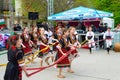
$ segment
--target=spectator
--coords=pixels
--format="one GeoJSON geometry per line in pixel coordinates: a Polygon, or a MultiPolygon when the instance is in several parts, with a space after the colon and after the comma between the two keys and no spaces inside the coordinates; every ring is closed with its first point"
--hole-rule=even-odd
{"type": "Polygon", "coordinates": [[[108,24],[106,23],[104,23],[103,29],[104,27],[104,32],[106,32],[108,27],[108,24]]]}
{"type": "Polygon", "coordinates": [[[77,30],[81,30],[86,31],[86,27],[81,23],[78,23],[78,27],[77,25],[76,28],[77,30]]]}
{"type": "Polygon", "coordinates": [[[116,30],[120,30],[120,24],[117,24],[116,28],[114,29],[116,30]]]}
{"type": "Polygon", "coordinates": [[[101,33],[105,31],[103,25],[103,23],[101,23],[98,28],[98,32],[101,33]]]}
{"type": "Polygon", "coordinates": [[[96,26],[93,25],[95,24],[91,24],[92,30],[94,32],[98,32],[98,31],[96,27],[96,26]]]}
{"type": "Polygon", "coordinates": [[[21,31],[22,29],[20,25],[18,24],[17,23],[14,27],[14,31],[21,31]]]}
{"type": "MultiPolygon", "coordinates": [[[[99,25],[98,32],[101,33],[105,32],[103,25],[103,23],[102,23],[99,25]]],[[[104,48],[104,41],[100,41],[99,44],[100,48],[104,48]]],[[[103,40],[103,35],[100,35],[99,38],[99,40],[103,40]]]]}

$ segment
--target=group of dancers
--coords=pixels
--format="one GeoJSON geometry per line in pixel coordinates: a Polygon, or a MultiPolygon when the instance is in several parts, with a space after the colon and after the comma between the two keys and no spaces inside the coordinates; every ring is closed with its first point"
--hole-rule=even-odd
{"type": "Polygon", "coordinates": [[[74,27],[70,27],[69,29],[62,28],[57,26],[54,33],[48,29],[49,30],[45,30],[44,27],[36,28],[38,27],[33,26],[31,30],[28,30],[28,29],[26,26],[23,30],[22,34],[20,35],[17,34],[10,37],[7,42],[7,46],[6,44],[8,51],[8,61],[4,77],[4,80],[22,80],[22,75],[21,71],[23,70],[25,72],[26,76],[30,76],[29,75],[26,69],[25,64],[25,59],[29,60],[29,61],[33,62],[34,59],[36,55],[33,53],[36,52],[38,49],[39,51],[38,55],[37,55],[40,60],[40,66],[43,66],[43,61],[44,61],[48,64],[46,65],[50,65],[49,61],[48,61],[51,57],[52,61],[56,61],[61,57],[64,55],[67,55],[67,52],[72,49],[72,52],[62,60],[56,64],[58,69],[59,69],[59,72],[57,76],[59,78],[65,78],[65,77],[62,73],[62,69],[66,67],[69,69],[67,71],[70,73],[74,73],[74,72],[71,68],[71,64],[74,58],[78,57],[79,56],[78,53],[77,48],[80,48],[81,46],[81,45],[78,41],[76,31],[74,27]]]}
{"type": "MultiPolygon", "coordinates": [[[[66,55],[69,50],[72,50],[71,53],[62,60],[56,64],[58,69],[59,69],[57,77],[60,78],[64,78],[66,77],[62,74],[63,68],[68,68],[66,72],[73,73],[75,72],[71,69],[71,64],[74,59],[75,58],[79,56],[77,49],[81,47],[81,45],[78,40],[78,35],[76,31],[75,27],[72,26],[67,29],[66,28],[58,27],[55,28],[54,32],[53,32],[49,29],[45,30],[44,27],[41,27],[39,28],[35,26],[33,26],[30,31],[26,26],[23,30],[21,36],[20,34],[14,35],[9,38],[7,42],[8,56],[8,61],[4,77],[4,80],[22,80],[22,70],[25,72],[26,76],[30,76],[29,75],[26,69],[25,64],[25,59],[30,60],[28,61],[33,62],[34,59],[36,55],[34,53],[38,50],[39,50],[39,54],[38,52],[37,56],[40,60],[40,64],[41,68],[43,65],[43,61],[45,61],[47,65],[50,65],[49,60],[50,58],[52,61],[52,62],[56,61],[63,56],[66,55]]],[[[86,40],[88,41],[88,45],[89,47],[90,53],[92,53],[92,47],[96,46],[95,45],[94,38],[94,32],[92,32],[92,27],[89,27],[88,31],[86,34],[86,40]]],[[[106,40],[107,50],[109,54],[109,50],[112,44],[112,40],[113,36],[112,31],[111,33],[110,28],[108,28],[108,29],[104,34],[104,39],[106,40]]]]}
{"type": "Polygon", "coordinates": [[[114,33],[112,32],[110,27],[108,27],[106,32],[103,33],[103,37],[102,40],[95,41],[95,34],[92,30],[92,27],[89,27],[88,30],[87,34],[86,32],[86,37],[85,37],[88,42],[88,44],[90,55],[92,52],[92,47],[93,49],[96,45],[96,43],[103,42],[104,42],[106,43],[102,45],[105,46],[106,49],[108,54],[109,54],[109,52],[112,47],[112,42],[114,37],[114,33]]]}

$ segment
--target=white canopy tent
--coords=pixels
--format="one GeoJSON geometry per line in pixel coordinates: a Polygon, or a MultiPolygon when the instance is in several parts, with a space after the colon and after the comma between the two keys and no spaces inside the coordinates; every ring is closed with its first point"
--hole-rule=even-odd
{"type": "Polygon", "coordinates": [[[76,20],[85,19],[99,18],[108,17],[113,17],[113,13],[101,11],[99,10],[88,8],[80,6],[80,7],[75,8],[62,12],[52,15],[48,17],[48,20],[75,20],[78,19],[76,20]]]}

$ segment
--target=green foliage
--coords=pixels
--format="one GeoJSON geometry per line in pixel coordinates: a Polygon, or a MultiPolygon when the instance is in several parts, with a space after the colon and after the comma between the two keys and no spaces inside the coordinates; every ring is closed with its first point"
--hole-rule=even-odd
{"type": "Polygon", "coordinates": [[[54,13],[62,12],[63,11],[67,10],[71,8],[73,8],[73,4],[74,6],[73,1],[74,0],[54,0],[54,13]]]}
{"type": "Polygon", "coordinates": [[[23,16],[27,17],[28,16],[28,12],[39,12],[39,19],[43,19],[46,18],[47,14],[47,4],[45,0],[22,0],[22,6],[23,16]]]}
{"type": "Polygon", "coordinates": [[[97,10],[98,8],[100,10],[112,12],[114,15],[114,17],[113,17],[115,20],[115,25],[119,23],[120,23],[120,0],[95,0],[94,4],[97,10]]]}
{"type": "Polygon", "coordinates": [[[15,7],[15,0],[12,0],[12,6],[15,7]]]}
{"type": "Polygon", "coordinates": [[[91,7],[91,1],[89,0],[75,0],[74,5],[74,7],[82,6],[87,7],[91,7]]]}
{"type": "MultiPolygon", "coordinates": [[[[120,0],[54,0],[54,13],[62,12],[63,11],[73,8],[80,6],[83,6],[93,8],[104,11],[112,12],[114,14],[115,24],[116,24],[120,23],[120,0]]],[[[39,12],[39,16],[40,14],[39,19],[41,19],[37,21],[46,20],[47,20],[47,4],[46,0],[22,0],[22,7],[23,15],[27,17],[28,13],[29,12],[33,12],[31,11],[38,12],[39,12]]]]}

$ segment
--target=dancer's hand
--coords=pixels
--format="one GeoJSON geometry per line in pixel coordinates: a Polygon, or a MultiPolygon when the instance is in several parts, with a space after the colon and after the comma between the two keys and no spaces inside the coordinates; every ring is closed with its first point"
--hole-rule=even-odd
{"type": "Polygon", "coordinates": [[[22,45],[23,48],[26,48],[26,46],[22,45]]]}
{"type": "Polygon", "coordinates": [[[50,48],[50,45],[47,45],[48,48],[50,48]]]}
{"type": "Polygon", "coordinates": [[[27,72],[25,73],[28,78],[29,76],[29,74],[27,72]]]}
{"type": "Polygon", "coordinates": [[[72,46],[71,49],[75,50],[74,49],[76,48],[72,46]]]}
{"type": "Polygon", "coordinates": [[[61,54],[65,55],[67,54],[63,53],[61,54]]]}
{"type": "Polygon", "coordinates": [[[60,42],[56,39],[55,40],[56,42],[60,42]]]}
{"type": "Polygon", "coordinates": [[[81,48],[81,44],[77,46],[79,47],[77,48],[81,48]]]}

